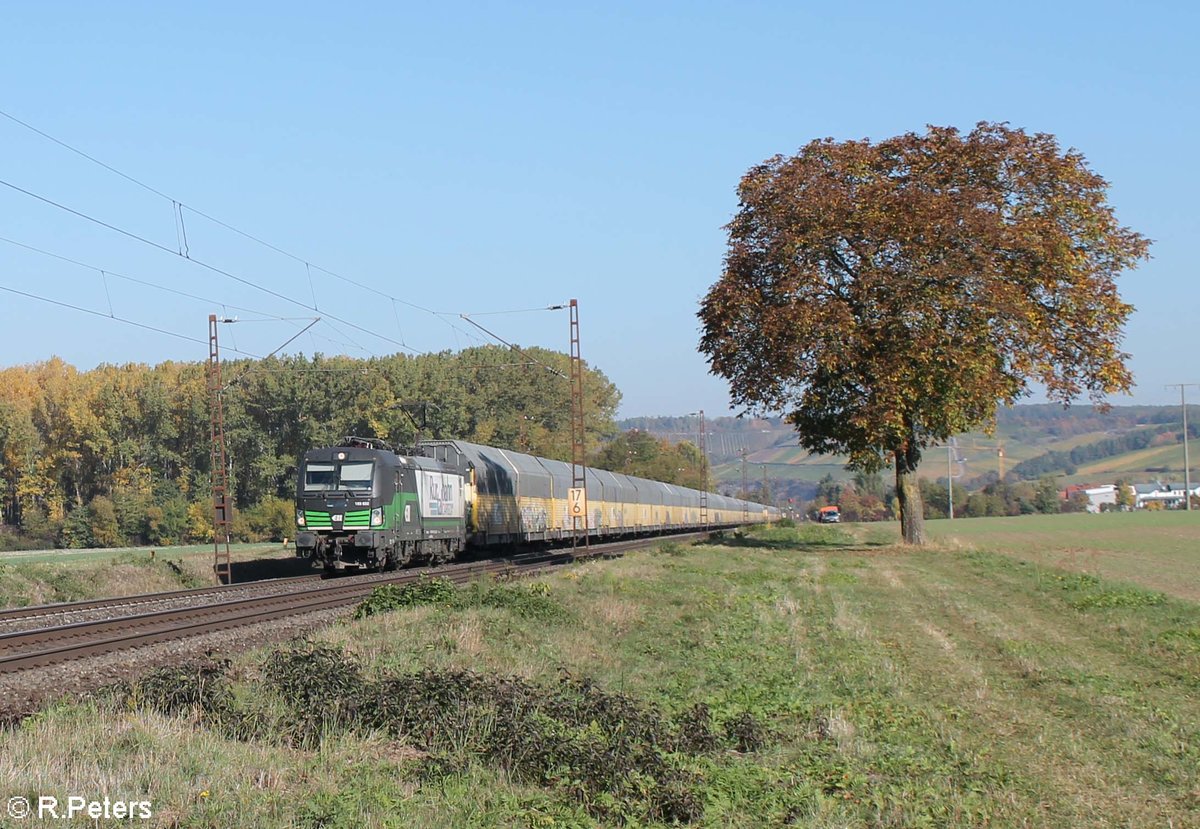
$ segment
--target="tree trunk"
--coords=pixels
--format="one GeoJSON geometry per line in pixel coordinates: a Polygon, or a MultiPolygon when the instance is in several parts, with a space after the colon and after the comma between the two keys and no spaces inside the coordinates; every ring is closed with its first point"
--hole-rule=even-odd
{"type": "Polygon", "coordinates": [[[899,504],[902,537],[905,544],[924,545],[927,541],[924,523],[922,498],[916,475],[916,469],[920,453],[906,448],[895,451],[896,483],[896,491],[899,504]]]}

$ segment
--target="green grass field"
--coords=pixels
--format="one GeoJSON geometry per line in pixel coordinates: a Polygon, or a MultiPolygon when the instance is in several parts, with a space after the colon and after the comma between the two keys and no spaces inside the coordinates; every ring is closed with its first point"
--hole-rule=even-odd
{"type": "Polygon", "coordinates": [[[893,546],[893,528],[874,526],[775,528],[717,545],[678,545],[553,572],[535,583],[483,586],[450,600],[432,585],[407,597],[413,606],[334,626],[316,635],[323,648],[267,649],[214,672],[183,671],[140,686],[133,694],[56,707],[0,735],[0,774],[10,796],[96,794],[153,801],[154,825],[188,827],[499,827],[652,826],[678,819],[698,826],[927,827],[1183,827],[1200,823],[1200,605],[1176,596],[1052,564],[1073,548],[1093,550],[1105,567],[1134,551],[1144,562],[1126,571],[1172,566],[1186,579],[1198,526],[1174,514],[1158,525],[1136,515],[954,521],[930,525],[946,542],[918,553],[893,546]]]}
{"type": "Polygon", "coordinates": [[[1111,579],[1126,581],[1195,601],[1200,601],[1200,511],[1140,511],[1125,513],[1034,515],[1009,518],[980,518],[930,521],[926,524],[932,539],[951,548],[993,551],[1031,561],[1039,565],[1081,571],[1111,579]]]}

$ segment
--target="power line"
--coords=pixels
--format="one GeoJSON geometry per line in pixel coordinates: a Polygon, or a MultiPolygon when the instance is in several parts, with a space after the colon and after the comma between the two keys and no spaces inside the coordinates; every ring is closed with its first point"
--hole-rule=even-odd
{"type": "MultiPolygon", "coordinates": [[[[486,328],[470,319],[467,315],[463,314],[460,317],[470,324],[478,328],[496,340],[552,373],[561,378],[566,379],[570,379],[564,374],[558,370],[541,361],[518,346],[503,339],[486,328]]],[[[550,309],[557,309],[564,306],[554,306],[550,309]]]]}
{"type": "MultiPolygon", "coordinates": [[[[189,252],[183,210],[188,211],[217,225],[295,261],[304,264],[309,275],[311,290],[311,270],[315,269],[346,283],[388,299],[393,303],[398,303],[435,316],[455,331],[471,337],[470,333],[462,330],[445,318],[448,314],[436,311],[395,296],[310,262],[306,259],[181,201],[65,142],[0,109],[0,115],[48,140],[171,203],[176,227],[178,250],[174,251],[110,225],[100,222],[106,227],[178,255],[190,261],[194,261],[189,252]]],[[[363,329],[365,332],[397,344],[413,353],[421,353],[405,344],[363,329]]],[[[91,220],[98,221],[68,208],[55,204],[59,207],[91,220]]],[[[314,292],[312,306],[306,306],[319,313],[314,292]]],[[[21,191],[36,198],[41,198],[27,191],[21,191]]],[[[214,268],[217,273],[224,273],[214,268]]],[[[397,319],[398,332],[400,327],[397,319]]]]}
{"type": "Polygon", "coordinates": [[[95,271],[105,276],[110,276],[140,285],[211,305],[218,305],[247,313],[260,314],[269,319],[281,321],[310,320],[311,317],[296,318],[282,317],[260,310],[234,305],[165,286],[75,259],[5,237],[0,236],[1,242],[86,269],[95,271]]]}
{"type": "MultiPolygon", "coordinates": [[[[561,310],[567,307],[564,303],[559,305],[545,306],[541,306],[534,308],[477,312],[462,314],[456,316],[467,317],[494,315],[512,314],[536,312],[547,310],[561,310]]],[[[450,316],[449,312],[435,312],[442,316],[450,316]]]]}
{"type": "MultiPolygon", "coordinates": [[[[42,202],[116,232],[154,248],[192,263],[213,272],[297,306],[316,311],[316,307],[307,305],[300,301],[198,259],[173,250],[156,242],[59,203],[0,178],[0,184],[42,202]]],[[[415,354],[422,353],[406,344],[382,334],[370,330],[328,312],[323,313],[330,318],[361,332],[393,344],[415,354]]]]}
{"type": "MultiPolygon", "coordinates": [[[[0,285],[0,290],[35,300],[97,316],[106,319],[110,319],[140,328],[202,345],[207,345],[206,341],[168,330],[159,328],[111,314],[107,314],[80,306],[0,285]]],[[[257,355],[234,348],[228,349],[253,359],[261,359],[257,355]]]]}
{"type": "Polygon", "coordinates": [[[0,109],[0,115],[68,150],[153,193],[165,199],[173,201],[169,196],[86,153],[23,121],[0,109]]]}
{"type": "Polygon", "coordinates": [[[267,355],[259,360],[255,365],[248,368],[237,377],[225,384],[221,389],[223,391],[245,379],[249,375],[254,373],[256,366],[261,365],[262,361],[269,359],[277,354],[288,345],[319,322],[321,322],[319,317],[310,321],[310,323],[287,340],[267,355]]]}
{"type": "MultiPolygon", "coordinates": [[[[242,318],[242,322],[276,321],[288,323],[312,321],[313,317],[286,317],[275,315],[269,312],[237,305],[187,292],[135,277],[75,259],[5,237],[0,236],[1,242],[36,253],[43,256],[68,263],[84,269],[96,271],[105,281],[105,290],[109,303],[110,316],[114,315],[111,298],[108,294],[107,277],[113,277],[152,289],[179,296],[211,306],[219,306],[226,311],[230,309],[241,312],[262,315],[262,319],[242,318]]],[[[362,346],[352,341],[347,343],[318,334],[320,338],[341,347],[354,348],[367,352],[362,346]]],[[[347,336],[326,320],[322,320],[343,337],[347,336]]],[[[311,324],[304,327],[304,332],[313,326],[311,324]]],[[[236,342],[231,350],[237,351],[236,342]]]]}

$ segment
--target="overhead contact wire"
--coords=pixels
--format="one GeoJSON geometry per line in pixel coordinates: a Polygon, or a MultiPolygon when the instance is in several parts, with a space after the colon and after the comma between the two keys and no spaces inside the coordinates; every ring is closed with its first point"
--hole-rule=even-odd
{"type": "Polygon", "coordinates": [[[218,305],[239,311],[263,315],[266,320],[281,321],[311,320],[311,317],[282,317],[266,311],[229,304],[210,298],[201,296],[134,277],[97,266],[5,237],[0,236],[0,241],[47,257],[55,259],[89,270],[93,270],[105,275],[110,276],[150,288],[211,305],[218,305]]]}
{"type": "MultiPolygon", "coordinates": [[[[209,345],[208,341],[196,338],[165,329],[159,328],[125,318],[107,315],[99,311],[0,285],[0,290],[39,301],[100,317],[104,319],[110,319],[146,330],[203,345],[209,345]]],[[[253,359],[262,359],[255,355],[233,347],[232,351],[253,359]]]]}
{"type": "MultiPolygon", "coordinates": [[[[439,312],[409,301],[391,295],[378,289],[314,264],[306,259],[281,248],[263,239],[182,202],[130,175],[0,109],[0,115],[75,154],[172,203],[176,219],[177,243],[180,247],[176,255],[234,279],[243,280],[192,258],[187,245],[186,228],[183,214],[184,208],[211,222],[293,260],[305,264],[309,274],[311,292],[311,267],[330,276],[398,303],[437,317],[455,332],[479,343],[486,341],[457,326],[446,317],[455,316],[448,312],[439,312]]],[[[65,207],[55,204],[61,208],[169,252],[169,249],[65,207]]],[[[406,344],[361,328],[343,320],[338,320],[366,333],[397,345],[413,353],[421,353],[406,344]]],[[[311,309],[319,313],[314,291],[311,309]]],[[[246,282],[244,283],[278,296],[268,289],[246,282]]],[[[34,194],[21,190],[28,195],[41,198],[34,194]]],[[[514,312],[483,312],[485,313],[519,313],[514,312]]],[[[46,198],[47,203],[54,204],[46,198]]],[[[325,315],[337,319],[330,314],[325,315]]]]}
{"type": "MultiPolygon", "coordinates": [[[[111,230],[161,251],[176,256],[180,254],[161,244],[59,203],[53,200],[22,188],[0,178],[0,184],[44,203],[111,230]]],[[[192,262],[208,270],[292,304],[316,311],[316,307],[308,306],[300,301],[193,257],[182,257],[185,261],[192,262]]],[[[387,336],[370,330],[332,314],[325,315],[361,332],[393,344],[413,353],[420,353],[404,343],[387,336]]]]}

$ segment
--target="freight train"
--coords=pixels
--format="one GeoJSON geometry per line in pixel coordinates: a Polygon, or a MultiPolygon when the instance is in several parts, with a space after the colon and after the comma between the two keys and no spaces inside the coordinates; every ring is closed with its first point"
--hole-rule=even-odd
{"type": "Polygon", "coordinates": [[[506,548],[571,539],[577,522],[593,540],[607,540],[696,529],[716,529],[778,519],[777,509],[708,492],[704,508],[700,491],[588,467],[584,498],[573,506],[569,501],[573,480],[571,464],[458,440],[421,442],[410,452],[400,453],[377,439],[348,437],[335,446],[307,451],[299,465],[296,498],[296,556],[311,558],[313,566],[331,571],[350,569],[393,569],[413,562],[444,563],[468,548],[506,548]]]}

